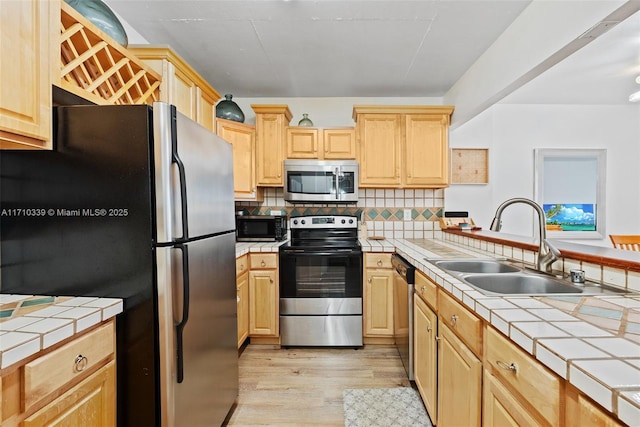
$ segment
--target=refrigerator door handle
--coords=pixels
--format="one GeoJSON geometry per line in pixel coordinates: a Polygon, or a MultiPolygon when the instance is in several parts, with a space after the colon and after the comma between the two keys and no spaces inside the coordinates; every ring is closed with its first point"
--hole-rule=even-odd
{"type": "Polygon", "coordinates": [[[184,362],[183,358],[184,354],[183,347],[183,331],[189,317],[189,302],[190,298],[189,291],[189,286],[188,249],[186,245],[178,244],[175,247],[181,251],[182,255],[182,272],[183,278],[182,307],[182,318],[175,324],[176,332],[176,352],[177,382],[182,383],[184,376],[184,362]]]}
{"type": "Polygon", "coordinates": [[[178,154],[177,139],[177,123],[175,114],[172,114],[171,128],[172,148],[172,163],[176,164],[178,169],[180,193],[182,227],[182,235],[178,240],[187,239],[189,235],[188,229],[187,196],[185,169],[184,164],[178,154]]]}

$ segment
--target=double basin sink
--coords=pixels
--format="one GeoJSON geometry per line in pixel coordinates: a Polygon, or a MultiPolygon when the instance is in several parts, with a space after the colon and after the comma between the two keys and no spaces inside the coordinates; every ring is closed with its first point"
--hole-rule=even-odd
{"type": "Polygon", "coordinates": [[[424,259],[428,262],[457,277],[482,293],[488,295],[538,295],[561,294],[580,294],[584,295],[601,294],[618,294],[625,293],[625,291],[589,282],[582,284],[575,284],[567,280],[559,278],[550,274],[542,273],[526,268],[519,267],[511,263],[494,259],[424,259]]]}

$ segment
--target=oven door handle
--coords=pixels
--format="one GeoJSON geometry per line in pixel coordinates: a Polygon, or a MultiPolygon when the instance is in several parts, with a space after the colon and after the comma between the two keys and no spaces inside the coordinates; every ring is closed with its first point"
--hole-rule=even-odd
{"type": "Polygon", "coordinates": [[[303,250],[282,250],[281,254],[285,255],[308,256],[321,256],[344,255],[357,255],[361,253],[360,251],[354,251],[350,249],[336,249],[331,251],[313,251],[311,252],[303,250]]]}

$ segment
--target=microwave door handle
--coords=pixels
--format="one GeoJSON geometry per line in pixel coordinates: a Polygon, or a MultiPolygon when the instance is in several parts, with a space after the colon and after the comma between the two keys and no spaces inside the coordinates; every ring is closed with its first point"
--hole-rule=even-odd
{"type": "Polygon", "coordinates": [[[335,197],[337,201],[339,198],[339,181],[340,171],[340,167],[335,167],[334,173],[335,193],[335,197]]]}

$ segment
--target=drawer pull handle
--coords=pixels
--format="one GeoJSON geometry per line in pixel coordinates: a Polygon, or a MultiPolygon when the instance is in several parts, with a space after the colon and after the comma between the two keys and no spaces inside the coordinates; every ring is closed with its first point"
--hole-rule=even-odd
{"type": "Polygon", "coordinates": [[[451,325],[455,327],[458,319],[458,316],[454,314],[454,315],[451,316],[451,325]]]}
{"type": "Polygon", "coordinates": [[[501,369],[513,371],[515,373],[517,373],[518,368],[516,364],[514,363],[509,363],[498,360],[497,359],[496,364],[501,369]]]}
{"type": "Polygon", "coordinates": [[[241,264],[240,267],[241,270],[244,270],[245,268],[243,264],[241,264]]]}
{"type": "Polygon", "coordinates": [[[427,326],[426,330],[430,333],[432,331],[432,327],[431,326],[427,326]]]}
{"type": "Polygon", "coordinates": [[[378,260],[377,263],[378,266],[382,266],[382,260],[378,260]]]}
{"type": "Polygon", "coordinates": [[[81,354],[80,354],[75,358],[74,365],[74,369],[76,372],[80,372],[84,370],[87,366],[88,365],[88,361],[87,357],[86,357],[81,354]]]}
{"type": "Polygon", "coordinates": [[[423,285],[421,288],[421,293],[424,293],[426,288],[427,287],[423,285]]]}
{"type": "Polygon", "coordinates": [[[265,267],[266,265],[265,261],[263,259],[261,262],[261,267],[265,267]]]}

